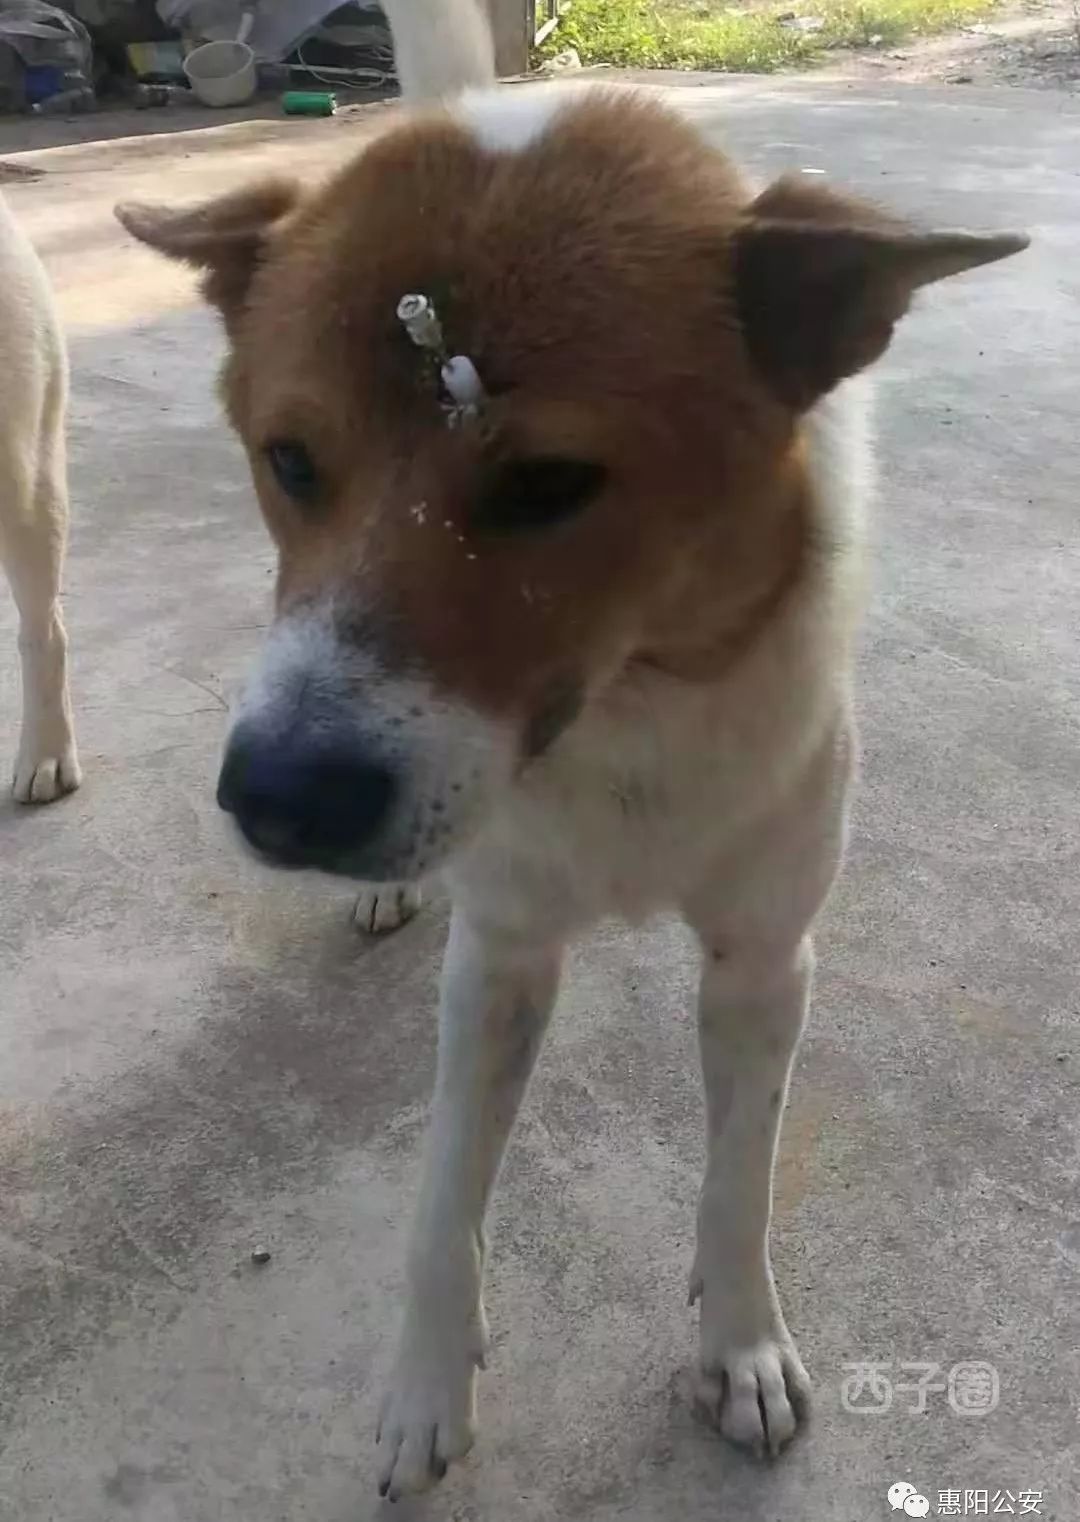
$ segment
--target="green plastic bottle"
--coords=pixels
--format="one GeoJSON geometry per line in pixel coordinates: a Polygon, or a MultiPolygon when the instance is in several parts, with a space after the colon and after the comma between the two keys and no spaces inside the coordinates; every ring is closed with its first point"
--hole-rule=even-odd
{"type": "Polygon", "coordinates": [[[336,113],[337,103],[336,96],[330,92],[308,91],[287,91],[282,95],[281,102],[284,114],[323,117],[336,113]]]}

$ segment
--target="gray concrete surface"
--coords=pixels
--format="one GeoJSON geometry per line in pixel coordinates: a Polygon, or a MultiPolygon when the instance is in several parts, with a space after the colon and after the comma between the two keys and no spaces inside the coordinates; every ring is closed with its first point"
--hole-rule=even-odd
{"type": "MultiPolygon", "coordinates": [[[[861,664],[864,773],[849,867],[823,930],[817,1004],[785,1125],[774,1250],[788,1314],[818,1388],[813,1428],[780,1464],[761,1469],[694,1424],[684,1394],[695,1323],[684,1302],[700,1150],[689,946],[677,925],[605,929],[574,954],[554,1035],[511,1152],[494,1212],[489,1307],[495,1337],[477,1452],[434,1498],[398,1515],[491,1522],[735,1517],[760,1522],[869,1522],[890,1516],[885,1489],[906,1478],[937,1502],[939,1490],[1042,1491],[1038,1516],[1080,1517],[1078,880],[1080,375],[1080,104],[1046,96],[685,80],[679,94],[759,173],[806,165],[938,220],[1032,230],[1030,254],[935,291],[909,321],[881,375],[882,481],[874,603],[861,664]],[[882,1413],[843,1409],[846,1363],[954,1363],[988,1360],[1001,1378],[997,1410],[962,1418],[936,1390],[918,1415],[905,1391],[882,1413]]],[[[354,1522],[380,1514],[373,1492],[372,1417],[392,1348],[402,1249],[433,1055],[432,995],[445,914],[439,903],[392,941],[365,945],[349,930],[347,890],[310,878],[264,874],[234,849],[211,798],[224,709],[266,620],[270,559],[238,450],[220,425],[212,387],[219,338],[182,278],[116,238],[106,208],[120,194],[211,189],[267,164],[330,162],[363,126],[254,124],[210,133],[28,153],[15,162],[45,171],[10,192],[54,270],[73,337],[72,471],[76,516],[67,600],[86,787],[66,804],[38,814],[0,804],[0,1517],[6,1522],[354,1522]],[[273,1251],[261,1270],[248,1257],[257,1242],[273,1251]]],[[[12,616],[0,605],[0,732],[12,745],[17,695],[12,616]]]]}

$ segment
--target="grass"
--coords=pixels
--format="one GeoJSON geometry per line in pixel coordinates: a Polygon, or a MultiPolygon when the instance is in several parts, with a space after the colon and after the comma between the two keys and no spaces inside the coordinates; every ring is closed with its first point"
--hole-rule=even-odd
{"type": "Polygon", "coordinates": [[[996,0],[785,0],[737,6],[718,0],[574,0],[559,25],[538,52],[541,59],[573,46],[585,65],[607,64],[619,67],[769,72],[814,61],[826,49],[844,46],[891,46],[910,36],[946,30],[988,14],[996,0]],[[801,31],[790,19],[801,15],[821,21],[819,30],[801,31]]]}

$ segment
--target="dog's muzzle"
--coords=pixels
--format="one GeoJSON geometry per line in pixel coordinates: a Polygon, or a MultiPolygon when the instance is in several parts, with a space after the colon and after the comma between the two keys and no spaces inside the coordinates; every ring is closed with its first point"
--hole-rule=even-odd
{"type": "Polygon", "coordinates": [[[271,735],[250,724],[240,723],[229,738],[217,788],[218,805],[233,816],[247,841],[263,856],[280,865],[317,868],[329,872],[361,875],[365,850],[376,840],[391,812],[397,790],[395,773],[353,743],[343,745],[331,736],[271,735]]]}

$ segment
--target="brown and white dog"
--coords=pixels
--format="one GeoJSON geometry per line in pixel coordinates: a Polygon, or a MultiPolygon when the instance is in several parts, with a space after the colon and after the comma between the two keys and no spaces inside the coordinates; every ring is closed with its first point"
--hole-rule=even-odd
{"type": "Polygon", "coordinates": [[[47,803],[79,786],[80,778],[67,680],[67,640],[60,609],[60,585],[68,522],[65,435],[68,358],[48,279],[31,245],[0,196],[0,560],[10,581],[20,619],[23,717],[13,776],[14,796],[21,802],[47,803]]]}
{"type": "Polygon", "coordinates": [[[377,881],[410,880],[444,866],[454,901],[441,995],[437,1086],[408,1274],[403,1334],[379,1429],[380,1488],[391,1496],[423,1489],[474,1441],[475,1385],[487,1338],[482,1298],[485,1206],[555,998],[565,943],[601,916],[678,908],[701,939],[700,1037],[707,1111],[707,1157],[690,1294],[701,1303],[702,1394],[726,1436],[772,1454],[795,1434],[810,1388],[774,1289],[768,1246],[773,1158],[792,1059],[806,1012],[813,961],[810,932],[841,859],[852,757],[851,660],[859,597],[859,510],[868,470],[863,394],[847,379],[879,357],[918,286],[1018,251],[1025,239],[922,232],[812,182],[786,178],[755,197],[724,155],[653,99],[609,87],[494,91],[488,35],[468,4],[389,3],[406,98],[449,96],[447,105],[404,117],[319,190],[268,182],[193,209],[120,208],[121,219],[143,241],[201,268],[230,340],[223,390],[280,555],[276,620],[229,738],[218,797],[266,858],[377,881]]]}

